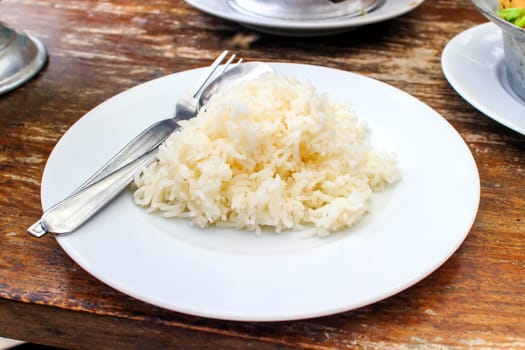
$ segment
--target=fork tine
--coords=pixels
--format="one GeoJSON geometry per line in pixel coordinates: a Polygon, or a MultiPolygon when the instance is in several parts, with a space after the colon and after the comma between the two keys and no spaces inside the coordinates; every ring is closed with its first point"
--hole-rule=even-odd
{"type": "Polygon", "coordinates": [[[217,75],[218,76],[222,75],[229,67],[230,65],[236,57],[236,54],[232,54],[225,64],[224,64],[222,68],[217,75]]]}
{"type": "Polygon", "coordinates": [[[227,55],[228,54],[228,50],[224,50],[215,60],[209,68],[205,76],[201,82],[196,85],[196,88],[192,98],[194,98],[200,94],[213,75],[215,74],[215,72],[222,62],[227,55]]]}
{"type": "Polygon", "coordinates": [[[242,60],[244,59],[240,58],[237,60],[238,61],[232,64],[233,58],[230,60],[228,60],[227,65],[226,63],[222,71],[223,74],[227,69],[229,69],[231,65],[231,68],[235,67],[244,61],[242,60]]]}

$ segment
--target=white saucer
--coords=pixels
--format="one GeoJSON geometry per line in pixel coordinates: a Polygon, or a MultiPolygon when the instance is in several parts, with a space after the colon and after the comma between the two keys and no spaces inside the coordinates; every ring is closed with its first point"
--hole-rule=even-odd
{"type": "Polygon", "coordinates": [[[303,21],[293,21],[253,16],[248,14],[239,12],[230,7],[225,0],[186,0],[186,2],[198,9],[211,15],[237,22],[247,27],[263,32],[271,34],[290,36],[318,36],[338,33],[350,30],[356,27],[387,20],[404,14],[414,9],[425,1],[423,0],[390,0],[386,1],[378,8],[363,16],[335,18],[329,20],[303,21]]]}
{"type": "Polygon", "coordinates": [[[485,23],[469,29],[457,35],[446,46],[442,55],[442,68],[446,78],[454,89],[470,104],[489,117],[513,130],[525,135],[525,101],[521,100],[512,90],[507,79],[506,67],[503,61],[503,48],[501,30],[495,25],[491,23],[485,23]]]}

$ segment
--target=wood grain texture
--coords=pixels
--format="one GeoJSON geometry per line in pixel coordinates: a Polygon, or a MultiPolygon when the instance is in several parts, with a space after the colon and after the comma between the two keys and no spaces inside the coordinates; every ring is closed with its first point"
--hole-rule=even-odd
{"type": "Polygon", "coordinates": [[[68,348],[150,349],[167,348],[194,349],[221,348],[242,349],[293,348],[316,349],[443,349],[525,349],[525,137],[502,126],[481,114],[458,96],[443,77],[439,60],[444,46],[455,34],[485,21],[468,1],[429,0],[407,15],[346,33],[323,38],[288,38],[259,34],[233,23],[209,16],[194,9],[181,0],[158,0],[145,2],[136,0],[5,0],[0,2],[0,20],[37,36],[45,42],[50,56],[48,64],[39,75],[21,88],[0,97],[0,286],[0,335],[68,348]],[[207,65],[224,48],[235,50],[248,60],[258,60],[316,64],[355,72],[384,81],[415,96],[442,114],[458,131],[467,143],[478,165],[481,182],[481,200],[478,216],[466,241],[446,263],[420,283],[384,301],[356,310],[327,317],[293,322],[265,323],[226,322],[175,313],[137,301],[110,288],[87,274],[62,251],[52,236],[34,239],[24,230],[40,216],[40,181],[45,162],[55,144],[64,132],[85,113],[113,95],[138,84],[170,73],[207,65]],[[239,37],[249,36],[250,46],[239,45],[239,37]]]}

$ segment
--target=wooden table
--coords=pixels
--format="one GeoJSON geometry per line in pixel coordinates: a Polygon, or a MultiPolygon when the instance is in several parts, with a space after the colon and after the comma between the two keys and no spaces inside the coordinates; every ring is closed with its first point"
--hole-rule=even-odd
{"type": "Polygon", "coordinates": [[[45,41],[50,57],[47,66],[37,77],[17,90],[0,97],[0,335],[42,344],[81,349],[158,349],[169,348],[192,349],[224,348],[241,349],[343,349],[347,348],[512,349],[525,348],[525,137],[487,118],[459,97],[445,79],[441,71],[440,56],[445,44],[456,34],[485,21],[468,1],[428,0],[408,15],[339,35],[317,38],[287,38],[259,34],[235,24],[203,14],[180,0],[158,0],[145,2],[136,0],[5,0],[0,3],[0,20],[27,31],[45,41]],[[85,272],[60,249],[52,235],[39,239],[29,236],[24,230],[41,215],[40,181],[46,160],[58,139],[82,115],[111,96],[138,84],[170,73],[207,65],[224,48],[235,50],[248,60],[259,60],[310,63],[352,71],[384,81],[415,96],[442,114],[462,135],[476,159],[481,178],[481,201],[478,215],[469,236],[456,253],[438,270],[416,285],[384,301],[356,310],[321,318],[290,322],[260,323],[222,321],[197,317],[164,310],[133,299],[106,286],[85,272]],[[239,34],[249,45],[239,44],[239,34]]]}

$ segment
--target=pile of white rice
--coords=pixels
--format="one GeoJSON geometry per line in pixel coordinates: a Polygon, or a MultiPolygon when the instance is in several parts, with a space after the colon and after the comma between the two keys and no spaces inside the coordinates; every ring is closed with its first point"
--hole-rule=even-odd
{"type": "Polygon", "coordinates": [[[195,118],[181,123],[181,130],[171,135],[159,149],[158,160],[135,178],[134,200],[137,204],[166,217],[189,218],[194,224],[203,227],[213,224],[260,232],[261,228],[269,227],[278,232],[307,225],[314,227],[315,233],[322,236],[354,224],[366,213],[371,194],[400,179],[396,160],[393,155],[374,150],[368,145],[366,124],[358,120],[348,105],[333,102],[326,95],[318,94],[313,86],[279,74],[269,73],[255,80],[247,81],[226,91],[217,93],[195,118]]]}

